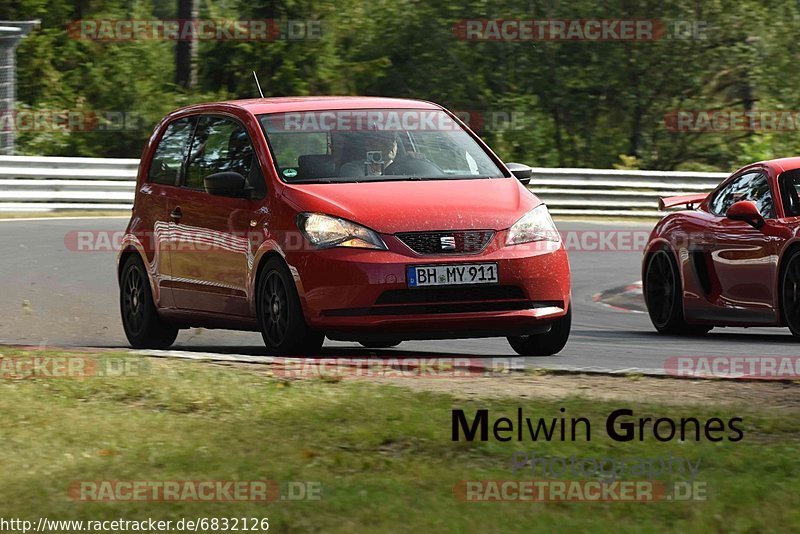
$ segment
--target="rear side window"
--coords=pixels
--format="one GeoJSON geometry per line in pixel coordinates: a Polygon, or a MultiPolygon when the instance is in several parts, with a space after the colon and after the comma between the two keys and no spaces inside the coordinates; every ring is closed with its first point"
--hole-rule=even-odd
{"type": "Polygon", "coordinates": [[[200,118],[193,139],[186,171],[185,186],[193,189],[204,190],[204,177],[221,172],[236,172],[244,176],[250,186],[254,188],[258,198],[263,198],[266,188],[253,147],[245,128],[235,120],[223,117],[204,116],[200,118]]]}
{"type": "Polygon", "coordinates": [[[746,200],[755,202],[763,218],[775,218],[773,200],[767,176],[760,172],[750,172],[737,177],[716,193],[711,202],[710,207],[713,214],[723,217],[732,204],[739,201],[746,200]]]}
{"type": "Polygon", "coordinates": [[[194,118],[183,118],[172,122],[165,131],[155,151],[149,170],[149,182],[167,185],[178,185],[182,166],[187,154],[189,141],[193,130],[194,118]]]}

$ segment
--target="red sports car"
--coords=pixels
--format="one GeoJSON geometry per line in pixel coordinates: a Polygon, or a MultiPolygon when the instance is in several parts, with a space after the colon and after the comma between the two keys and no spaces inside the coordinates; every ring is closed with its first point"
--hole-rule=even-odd
{"type": "Polygon", "coordinates": [[[313,354],[327,338],[385,347],[410,339],[504,336],[519,354],[550,355],[562,350],[570,333],[570,275],[567,254],[545,205],[523,185],[531,179],[531,168],[503,162],[451,112],[429,102],[380,98],[309,98],[258,99],[195,105],[172,112],[156,128],[141,159],[132,214],[119,259],[120,302],[123,324],[130,343],[136,347],[167,347],[175,341],[178,329],[197,326],[260,331],[271,354],[313,354]]]}
{"type": "Polygon", "coordinates": [[[667,334],[704,334],[716,326],[787,326],[795,336],[800,336],[800,166],[800,158],[786,158],[752,164],[735,172],[711,193],[665,198],[659,202],[662,209],[685,204],[689,209],[669,214],[655,226],[644,253],[643,268],[644,296],[652,323],[659,332],[667,334]]]}

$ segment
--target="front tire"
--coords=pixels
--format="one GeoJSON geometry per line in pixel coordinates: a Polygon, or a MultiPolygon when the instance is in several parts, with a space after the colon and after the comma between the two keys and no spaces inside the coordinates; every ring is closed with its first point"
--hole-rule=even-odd
{"type": "Polygon", "coordinates": [[[678,269],[672,256],[666,248],[661,248],[651,255],[648,260],[643,293],[651,322],[659,333],[670,335],[702,335],[708,333],[713,327],[705,325],[691,325],[686,322],[683,314],[682,287],[678,269]]]}
{"type": "Polygon", "coordinates": [[[790,257],[783,272],[781,284],[781,311],[784,320],[791,332],[796,338],[800,338],[800,250],[793,252],[790,257]]]}
{"type": "Polygon", "coordinates": [[[550,356],[559,353],[564,347],[568,340],[571,328],[571,305],[564,316],[556,320],[551,326],[550,330],[547,333],[508,337],[507,339],[513,350],[522,356],[550,356]]]}
{"type": "Polygon", "coordinates": [[[305,321],[297,290],[288,268],[283,261],[277,258],[272,258],[267,261],[259,277],[257,296],[257,315],[263,338],[268,353],[272,355],[315,355],[321,348],[324,341],[324,335],[309,328],[305,321]]]}
{"type": "Polygon", "coordinates": [[[149,281],[141,258],[135,254],[128,257],[124,264],[120,278],[120,308],[123,325],[127,339],[132,347],[138,349],[166,349],[174,343],[178,333],[178,328],[164,323],[160,318],[154,303],[149,281]]]}

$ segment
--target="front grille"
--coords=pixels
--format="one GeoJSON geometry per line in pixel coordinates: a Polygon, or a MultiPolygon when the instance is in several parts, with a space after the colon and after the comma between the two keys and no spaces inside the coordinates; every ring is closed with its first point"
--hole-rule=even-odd
{"type": "Polygon", "coordinates": [[[461,313],[499,311],[514,311],[546,307],[541,303],[535,302],[527,301],[501,301],[438,303],[411,305],[376,306],[371,308],[360,308],[327,310],[323,313],[328,316],[357,316],[404,315],[408,316],[420,314],[461,313]]]}
{"type": "Polygon", "coordinates": [[[395,235],[414,252],[424,255],[445,254],[477,254],[484,250],[494,236],[494,230],[473,230],[469,231],[451,231],[417,232],[399,233],[395,235]]]}
{"type": "Polygon", "coordinates": [[[494,301],[503,300],[524,300],[525,296],[521,288],[514,286],[488,286],[484,287],[476,286],[477,287],[404,289],[384,291],[376,301],[376,305],[414,304],[431,303],[454,302],[494,301]]]}
{"type": "Polygon", "coordinates": [[[326,310],[323,314],[331,316],[406,315],[500,311],[512,311],[554,306],[563,306],[563,302],[547,301],[533,301],[526,299],[523,290],[516,286],[487,286],[487,287],[453,288],[428,288],[389,290],[381,294],[373,307],[361,308],[326,310]]]}

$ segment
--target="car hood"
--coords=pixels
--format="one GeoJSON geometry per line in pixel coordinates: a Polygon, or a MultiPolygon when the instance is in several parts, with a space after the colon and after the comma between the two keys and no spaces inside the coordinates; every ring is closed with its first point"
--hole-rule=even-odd
{"type": "Polygon", "coordinates": [[[507,229],[528,211],[542,202],[514,178],[488,179],[395,181],[319,184],[296,184],[285,186],[284,197],[300,212],[319,212],[341,217],[366,226],[382,233],[393,233],[406,231],[456,230],[461,229],[507,229]]]}

